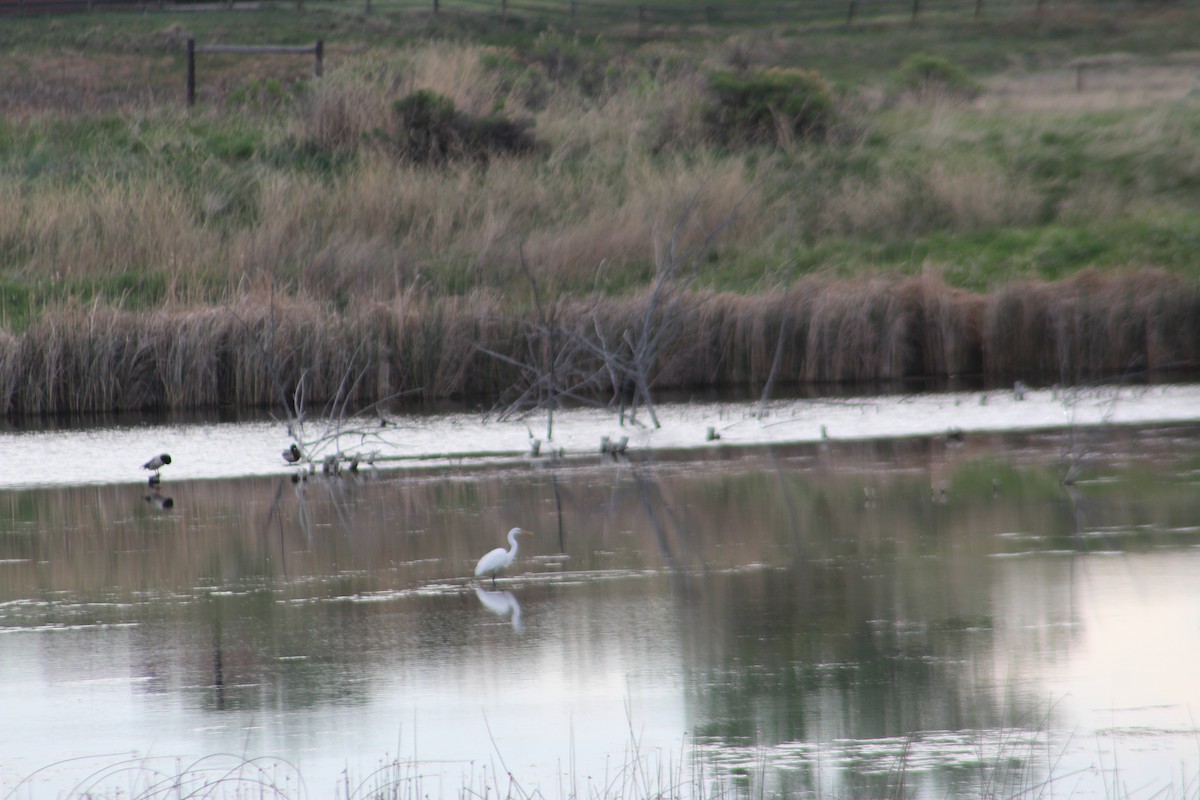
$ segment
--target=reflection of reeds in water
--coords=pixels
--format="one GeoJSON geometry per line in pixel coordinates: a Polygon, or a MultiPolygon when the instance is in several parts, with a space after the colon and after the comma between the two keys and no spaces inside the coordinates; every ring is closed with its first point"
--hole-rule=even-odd
{"type": "MultiPolygon", "coordinates": [[[[667,329],[653,366],[656,389],[764,384],[777,359],[779,382],[867,381],[975,374],[994,379],[1039,375],[1066,381],[1121,377],[1150,370],[1195,366],[1200,360],[1200,288],[1157,271],[1128,274],[1085,273],[1060,283],[1024,283],[981,295],[950,288],[933,276],[836,282],[807,278],[787,292],[750,297],[713,292],[689,292],[654,321],[667,329]]],[[[360,375],[349,402],[365,403],[411,391],[429,398],[498,394],[528,378],[518,370],[531,344],[517,314],[486,294],[436,299],[409,292],[389,302],[366,301],[344,312],[263,292],[221,308],[130,313],[101,307],[77,307],[47,314],[21,335],[0,334],[0,407],[15,414],[275,405],[291,392],[303,373],[310,403],[332,399],[349,374],[360,375]]],[[[557,340],[572,348],[573,371],[597,376],[574,389],[606,400],[612,389],[599,348],[574,345],[583,338],[621,344],[640,325],[651,297],[560,300],[553,318],[566,321],[557,340]]]]}
{"type": "MultiPolygon", "coordinates": [[[[146,592],[183,593],[236,581],[279,585],[281,590],[334,596],[344,592],[392,591],[448,580],[469,581],[474,564],[515,522],[541,533],[528,541],[512,577],[547,571],[537,559],[567,551],[570,571],[736,569],[748,564],[782,564],[864,557],[885,550],[899,556],[929,547],[931,534],[953,538],[956,548],[995,548],[988,531],[1034,530],[1071,536],[1054,504],[1060,499],[1058,464],[1065,434],[968,435],[962,443],[934,437],[868,442],[825,442],[743,452],[733,461],[692,463],[667,460],[635,469],[606,461],[560,466],[555,472],[493,471],[366,472],[344,477],[317,476],[294,485],[286,477],[170,483],[171,510],[155,508],[142,486],[89,486],[0,492],[0,560],[12,560],[0,574],[0,598],[35,597],[46,586],[72,595],[122,597],[146,592]],[[1009,446],[1043,455],[1043,466],[1015,470],[995,464],[1009,446]],[[930,486],[946,486],[945,503],[931,501],[930,486]],[[608,538],[616,532],[628,537],[617,553],[608,538]],[[553,534],[562,513],[563,541],[553,534]]],[[[1190,511],[1191,497],[1173,484],[1146,480],[1145,491],[1158,498],[1151,507],[1165,528],[1190,511]]],[[[1138,432],[1112,427],[1092,443],[1094,462],[1103,465],[1107,451],[1138,432]]],[[[1114,526],[1136,510],[1117,503],[1109,512],[1114,526]]],[[[1131,526],[1149,521],[1130,517],[1131,526]]]]}

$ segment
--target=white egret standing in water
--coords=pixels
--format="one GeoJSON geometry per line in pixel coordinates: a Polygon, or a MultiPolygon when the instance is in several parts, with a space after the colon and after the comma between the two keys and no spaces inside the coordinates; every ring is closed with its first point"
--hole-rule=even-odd
{"type": "Polygon", "coordinates": [[[501,547],[494,549],[483,556],[476,565],[474,574],[477,578],[490,574],[494,586],[497,573],[510,566],[518,553],[518,546],[517,537],[522,534],[529,535],[533,533],[517,527],[513,527],[506,536],[511,548],[507,550],[501,547]]]}

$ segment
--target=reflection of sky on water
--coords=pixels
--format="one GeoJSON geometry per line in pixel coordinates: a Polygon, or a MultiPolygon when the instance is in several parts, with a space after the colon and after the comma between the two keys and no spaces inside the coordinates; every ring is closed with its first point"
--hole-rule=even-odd
{"type": "MultiPolygon", "coordinates": [[[[616,593],[534,592],[525,604],[526,629],[520,633],[472,597],[467,605],[448,595],[441,599],[469,619],[466,653],[414,641],[408,654],[387,639],[366,669],[348,663],[335,679],[345,697],[285,708],[271,702],[215,713],[198,702],[213,693],[202,681],[175,686],[138,658],[137,628],[0,635],[0,669],[7,678],[0,699],[21,723],[21,759],[6,763],[4,780],[69,756],[127,753],[188,758],[228,751],[277,755],[298,766],[311,794],[339,784],[343,771],[360,778],[395,756],[417,760],[431,796],[453,795],[464,777],[507,767],[527,790],[551,791],[569,773],[584,783],[619,771],[636,736],[645,757],[666,770],[706,713],[702,707],[685,708],[685,686],[705,674],[703,659],[724,657],[695,651],[712,645],[677,598],[659,597],[659,580],[630,579],[616,593]]],[[[985,646],[995,661],[968,656],[946,670],[995,670],[968,678],[961,686],[988,693],[1005,716],[998,727],[945,727],[949,718],[931,704],[923,724],[909,736],[855,736],[859,722],[848,715],[835,663],[806,698],[806,736],[789,739],[787,726],[759,728],[757,744],[704,744],[698,749],[707,766],[817,770],[826,792],[843,791],[839,770],[885,777],[903,752],[913,789],[924,786],[921,796],[946,796],[955,770],[979,768],[1012,756],[1030,761],[1023,774],[1041,781],[1043,769],[1062,776],[1073,797],[1100,796],[1115,766],[1129,786],[1168,787],[1182,765],[1195,764],[1195,730],[1188,711],[1200,702],[1190,670],[1200,652],[1193,587],[1200,561],[1194,553],[1069,558],[1048,571],[1024,569],[1013,559],[998,559],[1000,577],[992,596],[996,640],[985,646]],[[1042,590],[1046,578],[1062,579],[1073,574],[1051,597],[1042,590]],[[1065,627],[1070,645],[1047,632],[1065,627]]],[[[925,622],[890,622],[909,637],[931,636],[925,622]]],[[[403,604],[384,615],[410,630],[403,604]]],[[[753,702],[771,702],[772,693],[749,691],[753,702]]],[[[754,716],[767,722],[778,712],[763,707],[754,716]]],[[[768,671],[748,680],[776,680],[768,671]]],[[[10,743],[14,726],[2,725],[10,743]]]]}
{"type": "MultiPolygon", "coordinates": [[[[315,797],[340,784],[344,769],[359,779],[395,756],[420,762],[420,773],[450,796],[463,777],[502,762],[523,781],[549,788],[570,769],[573,752],[577,777],[598,779],[621,765],[633,731],[651,748],[679,746],[686,731],[678,678],[681,665],[667,605],[639,599],[611,611],[637,629],[597,631],[580,600],[535,606],[531,637],[522,636],[478,606],[459,606],[479,641],[459,658],[437,647],[414,642],[409,653],[382,654],[367,667],[349,663],[334,677],[344,698],[285,707],[268,696],[271,685],[226,686],[225,696],[255,694],[261,702],[252,708],[230,707],[214,714],[211,675],[177,685],[139,658],[135,629],[14,633],[0,636],[0,703],[6,711],[0,738],[6,743],[0,785],[6,791],[34,770],[77,757],[98,757],[49,769],[34,779],[50,796],[120,755],[184,760],[217,753],[271,754],[297,765],[315,797]]],[[[157,664],[169,672],[186,671],[187,666],[157,664]]]]}

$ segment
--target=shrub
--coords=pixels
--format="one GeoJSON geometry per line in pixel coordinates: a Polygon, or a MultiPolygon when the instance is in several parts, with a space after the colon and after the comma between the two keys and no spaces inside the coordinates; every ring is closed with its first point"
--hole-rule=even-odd
{"type": "Polygon", "coordinates": [[[970,101],[980,94],[981,88],[962,67],[943,57],[920,53],[906,59],[889,80],[888,98],[894,101],[906,95],[924,99],[944,98],[961,101],[970,101]]]}
{"type": "Polygon", "coordinates": [[[742,74],[724,71],[710,75],[709,89],[712,100],[706,111],[705,118],[713,138],[723,144],[784,144],[792,139],[814,140],[824,138],[832,120],[834,104],[826,83],[814,72],[769,70],[765,72],[742,74]]]}
{"type": "Polygon", "coordinates": [[[430,90],[419,90],[395,102],[394,109],[397,120],[396,144],[402,156],[419,163],[439,164],[454,160],[469,159],[484,161],[495,154],[520,154],[532,152],[536,147],[536,141],[529,131],[530,123],[506,118],[498,114],[474,117],[457,110],[451,99],[430,90]]]}

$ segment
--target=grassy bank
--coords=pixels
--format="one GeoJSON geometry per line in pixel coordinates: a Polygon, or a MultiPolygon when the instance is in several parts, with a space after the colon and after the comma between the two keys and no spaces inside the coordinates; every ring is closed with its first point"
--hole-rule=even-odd
{"type": "MultiPolygon", "coordinates": [[[[371,14],[324,6],[206,14],[83,15],[6,21],[0,44],[0,327],[4,328],[0,405],[11,413],[270,403],[302,373],[333,392],[352,363],[362,398],[416,389],[430,396],[502,392],[528,379],[531,329],[552,342],[543,307],[579,341],[604,335],[606,358],[642,323],[655,281],[680,298],[670,321],[704,357],[665,346],[652,355],[657,387],[765,381],[781,341],[779,380],[852,380],[947,374],[1113,376],[1154,366],[1194,366],[1195,243],[1200,237],[1200,102],[1193,95],[1190,43],[1200,28],[1200,11],[1179,9],[1085,15],[1065,9],[1037,17],[808,28],[556,31],[529,20],[421,13],[384,3],[371,14]],[[183,42],[309,41],[326,38],[326,75],[315,80],[310,58],[205,55],[199,65],[200,103],[190,111],[183,105],[183,42]],[[788,124],[763,87],[780,75],[807,91],[805,124],[788,124]],[[941,72],[913,72],[916,52],[930,53],[941,72]],[[1082,89],[1076,64],[1092,56],[1082,89]]],[[[575,353],[571,373],[594,393],[602,372],[575,353]]]]}

